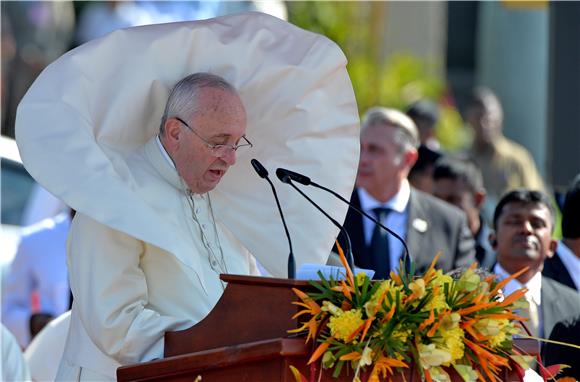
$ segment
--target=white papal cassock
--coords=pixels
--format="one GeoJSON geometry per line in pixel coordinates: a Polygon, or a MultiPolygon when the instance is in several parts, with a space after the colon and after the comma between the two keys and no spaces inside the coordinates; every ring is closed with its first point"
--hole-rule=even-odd
{"type": "MultiPolygon", "coordinates": [[[[16,130],[17,140],[25,166],[40,183],[78,212],[71,229],[68,258],[71,284],[75,299],[60,375],[69,379],[114,378],[117,366],[163,357],[163,332],[190,327],[210,311],[224,291],[218,273],[251,274],[255,269],[254,256],[271,274],[285,278],[288,247],[269,186],[255,174],[248,160],[258,158],[272,174],[278,166],[297,170],[348,197],[353,188],[358,158],[358,113],[343,54],[335,44],[323,37],[303,30],[266,14],[250,13],[202,21],[154,25],[117,31],[69,52],[47,68],[29,90],[18,109],[16,130]],[[255,147],[242,154],[215,190],[206,195],[189,195],[155,138],[169,91],[179,79],[201,70],[222,76],[238,89],[248,115],[247,135],[255,147]]],[[[293,240],[297,265],[307,262],[325,262],[338,230],[290,188],[277,184],[293,240]]],[[[326,194],[309,190],[310,195],[338,220],[344,220],[346,206],[326,194]]]]}

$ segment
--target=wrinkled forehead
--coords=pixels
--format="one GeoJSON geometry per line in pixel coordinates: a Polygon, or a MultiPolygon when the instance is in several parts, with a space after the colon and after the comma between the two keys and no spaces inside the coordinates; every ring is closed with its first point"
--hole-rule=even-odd
{"type": "Polygon", "coordinates": [[[201,115],[214,114],[223,114],[229,117],[247,118],[244,104],[241,98],[235,91],[214,87],[203,87],[198,93],[195,101],[197,105],[196,109],[196,113],[201,115]]]}

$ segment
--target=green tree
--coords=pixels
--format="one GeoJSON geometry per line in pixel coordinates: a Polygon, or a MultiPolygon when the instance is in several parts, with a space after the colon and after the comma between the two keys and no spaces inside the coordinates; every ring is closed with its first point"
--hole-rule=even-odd
{"type": "Polygon", "coordinates": [[[441,109],[441,119],[436,128],[437,135],[445,149],[454,151],[463,148],[470,138],[468,129],[463,128],[463,122],[459,113],[447,97],[445,80],[432,74],[438,72],[433,63],[425,62],[414,56],[402,53],[393,55],[386,61],[381,56],[381,34],[384,29],[384,16],[388,9],[388,2],[351,2],[319,1],[313,2],[287,1],[289,21],[302,28],[327,36],[341,47],[349,61],[347,68],[352,82],[360,114],[375,104],[405,110],[411,103],[423,98],[431,99],[438,103],[441,109]]]}

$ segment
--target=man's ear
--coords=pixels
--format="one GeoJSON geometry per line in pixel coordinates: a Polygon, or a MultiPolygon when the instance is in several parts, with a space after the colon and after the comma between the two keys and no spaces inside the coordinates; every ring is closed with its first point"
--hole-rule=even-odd
{"type": "Polygon", "coordinates": [[[477,209],[481,209],[486,197],[486,192],[482,190],[478,191],[477,190],[474,194],[474,200],[475,206],[477,209]]]}
{"type": "Polygon", "coordinates": [[[557,249],[558,244],[557,240],[554,240],[552,239],[549,244],[549,251],[547,255],[548,258],[552,258],[555,253],[557,249]]]}
{"type": "Polygon", "coordinates": [[[416,162],[418,158],[418,152],[416,149],[412,149],[407,151],[403,154],[403,159],[406,166],[409,170],[413,167],[416,162]]]}
{"type": "Polygon", "coordinates": [[[168,152],[172,152],[179,147],[179,142],[181,138],[181,131],[182,133],[181,125],[177,119],[173,118],[168,118],[165,122],[164,127],[164,131],[162,135],[162,141],[168,152]]]}
{"type": "Polygon", "coordinates": [[[496,233],[492,231],[489,235],[488,238],[490,244],[493,250],[496,251],[497,249],[497,238],[496,233]]]}

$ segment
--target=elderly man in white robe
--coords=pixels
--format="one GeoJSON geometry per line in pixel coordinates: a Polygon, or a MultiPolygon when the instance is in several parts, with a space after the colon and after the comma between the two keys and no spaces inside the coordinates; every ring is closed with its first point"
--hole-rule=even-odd
{"type": "MultiPolygon", "coordinates": [[[[225,289],[219,274],[256,274],[255,258],[273,277],[287,276],[287,246],[279,216],[268,188],[248,164],[253,156],[269,167],[285,166],[312,175],[344,196],[350,195],[354,182],[358,155],[358,113],[343,54],[332,41],[258,12],[202,21],[157,25],[121,30],[77,48],[53,63],[40,75],[19,106],[16,128],[17,141],[26,168],[46,189],[78,211],[71,227],[68,248],[68,264],[74,300],[67,340],[56,380],[114,380],[119,366],[163,357],[164,333],[194,326],[212,310],[225,289]]],[[[325,262],[339,230],[291,190],[280,190],[295,244],[296,265],[325,262]]],[[[320,204],[342,221],[347,207],[329,196],[316,196],[320,204]]]]}

